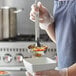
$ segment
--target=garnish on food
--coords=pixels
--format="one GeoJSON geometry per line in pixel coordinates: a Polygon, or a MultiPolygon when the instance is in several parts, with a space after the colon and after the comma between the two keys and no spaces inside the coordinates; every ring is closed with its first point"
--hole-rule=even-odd
{"type": "Polygon", "coordinates": [[[45,51],[47,48],[47,46],[43,46],[43,45],[40,47],[33,45],[29,45],[28,48],[33,50],[34,51],[45,51]]]}
{"type": "Polygon", "coordinates": [[[28,49],[30,49],[31,53],[32,52],[35,57],[41,57],[44,53],[44,51],[45,53],[48,47],[46,46],[41,45],[40,47],[34,45],[30,45],[29,44],[28,49]]]}

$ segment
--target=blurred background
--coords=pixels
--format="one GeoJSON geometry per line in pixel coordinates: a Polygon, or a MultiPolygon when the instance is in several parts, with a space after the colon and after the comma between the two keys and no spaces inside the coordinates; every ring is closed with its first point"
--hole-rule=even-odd
{"type": "MultiPolygon", "coordinates": [[[[31,5],[36,1],[32,0],[0,0],[0,7],[7,6],[12,7],[16,7],[18,9],[23,8],[24,10],[20,13],[17,14],[17,32],[21,34],[34,34],[35,33],[34,30],[34,25],[35,25],[31,20],[30,22],[29,15],[31,9],[31,5]]],[[[47,7],[49,12],[52,13],[53,11],[53,0],[40,0],[45,7],[47,7]]],[[[40,33],[45,33],[45,31],[41,30],[40,29],[40,33]]]]}

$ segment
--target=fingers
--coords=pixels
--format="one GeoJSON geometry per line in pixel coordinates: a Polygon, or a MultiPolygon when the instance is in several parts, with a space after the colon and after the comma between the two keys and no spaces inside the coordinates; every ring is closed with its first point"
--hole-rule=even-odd
{"type": "MultiPolygon", "coordinates": [[[[35,21],[35,17],[37,12],[39,12],[39,16],[40,14],[39,10],[42,6],[41,2],[38,2],[38,9],[34,3],[31,7],[30,18],[30,20],[35,21]]],[[[41,23],[41,20],[40,21],[41,23]]]]}
{"type": "MultiPolygon", "coordinates": [[[[30,13],[30,21],[31,19],[34,23],[35,21],[36,12],[32,10],[30,13]]],[[[43,17],[41,16],[39,16],[39,22],[43,23],[44,21],[43,17]]]]}
{"type": "Polygon", "coordinates": [[[35,21],[36,12],[38,12],[38,9],[37,9],[35,4],[34,3],[31,7],[30,17],[30,21],[31,19],[34,23],[35,21]]]}
{"type": "Polygon", "coordinates": [[[38,1],[38,7],[40,12],[44,12],[45,8],[40,1],[39,3],[38,1]]]}
{"type": "Polygon", "coordinates": [[[36,5],[37,4],[33,4],[31,7],[32,11],[38,12],[39,10],[38,6],[37,8],[36,5]]]}
{"type": "Polygon", "coordinates": [[[37,72],[32,75],[28,72],[25,72],[26,76],[48,76],[43,72],[37,72]]]}
{"type": "MultiPolygon", "coordinates": [[[[35,17],[31,16],[30,19],[31,21],[35,22],[35,17]]],[[[39,21],[40,23],[44,23],[44,19],[40,18],[39,21]]]]}
{"type": "Polygon", "coordinates": [[[31,7],[31,11],[36,12],[43,12],[47,9],[40,3],[42,2],[38,2],[37,6],[38,4],[38,7],[36,7],[36,4],[33,4],[31,7]]]}
{"type": "Polygon", "coordinates": [[[43,72],[37,72],[33,75],[36,76],[49,76],[47,73],[47,75],[43,72]]]}
{"type": "Polygon", "coordinates": [[[35,22],[35,18],[34,17],[30,17],[30,20],[34,22],[35,22]]]}
{"type": "MultiPolygon", "coordinates": [[[[35,76],[53,76],[53,74],[51,74],[50,70],[45,71],[37,72],[36,71],[35,76]]],[[[54,76],[55,76],[55,75],[54,74],[54,76]]]]}
{"type": "Polygon", "coordinates": [[[35,12],[31,11],[30,14],[30,21],[31,19],[34,23],[35,21],[35,12]]]}
{"type": "Polygon", "coordinates": [[[32,76],[29,72],[25,72],[26,76],[32,76]]]}
{"type": "MultiPolygon", "coordinates": [[[[40,71],[42,72],[37,72],[32,74],[32,75],[28,72],[24,72],[26,73],[26,76],[49,76],[53,76],[53,73],[52,75],[50,71],[40,71]]],[[[54,76],[55,76],[56,75],[54,75],[54,76]]]]}
{"type": "Polygon", "coordinates": [[[34,3],[31,7],[30,18],[31,21],[35,22],[35,17],[38,11],[39,13],[39,22],[42,23],[46,20],[45,19],[44,17],[46,13],[47,15],[47,9],[40,3],[42,2],[38,2],[37,6],[38,4],[38,9],[34,3]]]}

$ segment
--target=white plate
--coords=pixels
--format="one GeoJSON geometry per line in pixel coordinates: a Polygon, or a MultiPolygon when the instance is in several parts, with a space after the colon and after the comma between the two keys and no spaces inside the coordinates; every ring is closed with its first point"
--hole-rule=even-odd
{"type": "Polygon", "coordinates": [[[41,57],[39,58],[31,58],[23,59],[23,61],[25,68],[28,72],[33,73],[38,71],[42,71],[47,70],[55,69],[56,65],[56,61],[53,60],[47,57],[41,57]]]}

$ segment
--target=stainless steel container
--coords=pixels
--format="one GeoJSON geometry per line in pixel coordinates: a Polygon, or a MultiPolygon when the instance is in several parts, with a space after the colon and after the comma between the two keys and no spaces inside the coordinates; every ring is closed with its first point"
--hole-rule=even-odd
{"type": "Polygon", "coordinates": [[[2,28],[3,30],[2,23],[2,10],[0,8],[0,40],[4,39],[3,38],[3,31],[2,28]]]}
{"type": "Polygon", "coordinates": [[[2,13],[3,17],[2,21],[3,29],[3,37],[4,39],[7,38],[15,37],[17,33],[16,30],[17,32],[16,25],[17,27],[17,22],[16,13],[13,12],[16,11],[16,8],[8,8],[4,7],[2,8],[3,12],[2,11],[3,15],[2,13]]]}
{"type": "Polygon", "coordinates": [[[10,34],[9,28],[10,24],[9,23],[9,17],[10,19],[9,14],[9,9],[2,8],[3,12],[2,11],[3,15],[2,23],[3,27],[3,38],[9,38],[9,32],[10,34]]]}
{"type": "Polygon", "coordinates": [[[17,14],[13,12],[16,11],[16,8],[10,8],[9,11],[10,14],[9,15],[10,17],[9,18],[10,22],[9,20],[10,27],[9,25],[9,30],[10,34],[9,32],[9,37],[15,37],[17,34],[17,26],[16,28],[17,24],[17,15],[16,17],[17,14]]]}
{"type": "Polygon", "coordinates": [[[18,9],[14,7],[1,7],[0,10],[0,40],[10,38],[16,37],[17,33],[17,13],[21,12],[23,9],[16,10],[18,9]]]}

